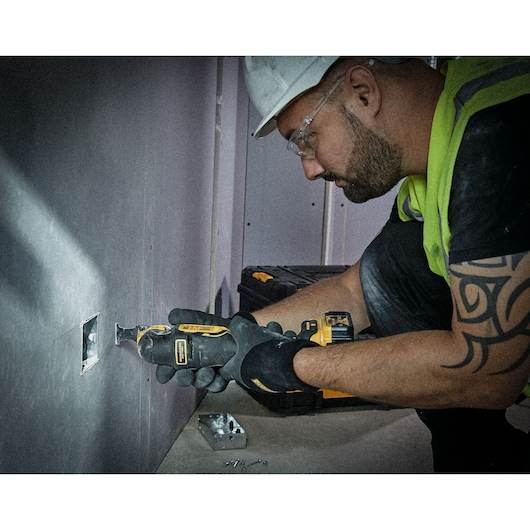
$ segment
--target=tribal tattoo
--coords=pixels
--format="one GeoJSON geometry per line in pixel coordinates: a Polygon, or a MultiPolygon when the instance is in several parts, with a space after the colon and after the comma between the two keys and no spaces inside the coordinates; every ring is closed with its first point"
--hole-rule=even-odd
{"type": "Polygon", "coordinates": [[[445,365],[446,368],[461,368],[472,363],[478,364],[473,373],[484,369],[489,370],[490,375],[497,375],[514,371],[526,361],[530,354],[530,252],[496,258],[474,261],[451,266],[452,284],[456,289],[453,294],[456,312],[456,317],[468,347],[464,361],[454,365],[445,365]],[[504,360],[496,356],[503,353],[504,360]],[[495,361],[491,360],[495,353],[495,361]]]}

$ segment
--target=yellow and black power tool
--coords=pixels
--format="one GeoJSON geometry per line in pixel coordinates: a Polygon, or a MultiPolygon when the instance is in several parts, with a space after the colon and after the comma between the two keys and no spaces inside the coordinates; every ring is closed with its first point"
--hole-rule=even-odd
{"type": "MultiPolygon", "coordinates": [[[[136,342],[139,355],[143,359],[154,364],[169,364],[178,370],[186,368],[197,369],[201,367],[221,367],[236,354],[236,345],[228,327],[211,325],[187,324],[181,324],[173,327],[161,325],[149,326],[139,325],[133,328],[123,328],[115,324],[115,344],[119,346],[122,341],[127,340],[136,342]]],[[[292,338],[310,340],[322,346],[330,344],[353,340],[354,330],[350,314],[346,312],[325,312],[317,319],[303,321],[299,335],[291,331],[292,338]]]]}
{"type": "Polygon", "coordinates": [[[301,330],[297,337],[298,338],[312,341],[322,346],[348,341],[352,341],[354,336],[354,330],[351,317],[348,312],[334,311],[330,311],[322,314],[318,319],[308,320],[304,321],[301,326],[301,330]]]}

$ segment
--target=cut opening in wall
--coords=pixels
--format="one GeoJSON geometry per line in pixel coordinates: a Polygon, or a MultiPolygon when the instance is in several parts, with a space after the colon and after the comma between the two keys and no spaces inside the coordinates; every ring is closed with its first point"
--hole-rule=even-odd
{"type": "Polygon", "coordinates": [[[91,317],[82,322],[82,363],[81,376],[89,370],[99,361],[98,348],[98,324],[99,312],[91,317]]]}

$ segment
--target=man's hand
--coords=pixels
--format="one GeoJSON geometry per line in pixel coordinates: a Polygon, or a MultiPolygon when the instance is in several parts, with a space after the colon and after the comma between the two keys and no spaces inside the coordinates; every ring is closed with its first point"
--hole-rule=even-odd
{"type": "Polygon", "coordinates": [[[237,353],[218,371],[225,380],[234,380],[250,389],[262,392],[279,393],[294,390],[310,391],[315,392],[316,388],[306,384],[299,379],[294,371],[293,364],[293,358],[300,349],[319,345],[308,340],[299,340],[292,336],[282,335],[280,325],[273,323],[266,327],[261,327],[247,319],[236,315],[230,322],[230,331],[237,345],[237,353]]]}
{"type": "MultiPolygon", "coordinates": [[[[174,378],[176,383],[180,386],[189,386],[193,385],[197,388],[205,388],[211,392],[218,392],[222,391],[226,388],[228,381],[221,377],[216,369],[209,367],[196,369],[185,369],[177,370],[172,366],[159,364],[156,370],[156,377],[159,382],[163,384],[174,378]]],[[[229,327],[230,320],[200,311],[175,308],[169,313],[168,322],[174,326],[178,326],[181,324],[188,324],[209,325],[229,327]]]]}

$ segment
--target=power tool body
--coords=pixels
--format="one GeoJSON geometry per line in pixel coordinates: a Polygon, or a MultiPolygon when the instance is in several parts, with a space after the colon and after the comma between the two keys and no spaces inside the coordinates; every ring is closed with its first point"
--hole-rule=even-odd
{"type": "MultiPolygon", "coordinates": [[[[182,324],[173,327],[161,325],[149,326],[140,325],[133,328],[123,328],[116,324],[115,329],[115,344],[119,346],[123,340],[130,340],[136,343],[140,357],[146,361],[155,364],[169,365],[176,369],[198,369],[202,367],[221,367],[235,355],[237,347],[228,327],[196,324],[182,324]]],[[[317,319],[303,321],[299,335],[291,331],[284,334],[293,340],[299,339],[310,340],[322,346],[335,343],[353,340],[354,330],[350,314],[346,312],[326,312],[317,319]]]]}

